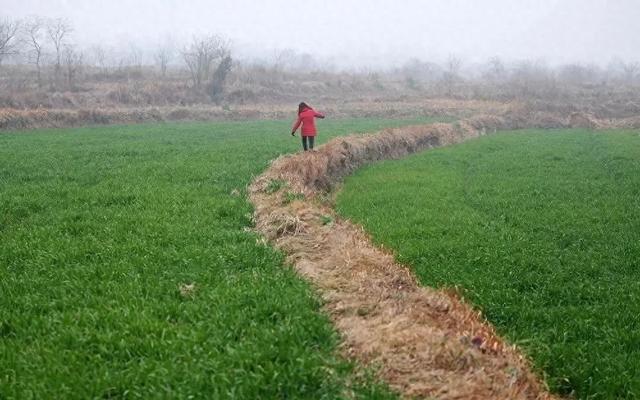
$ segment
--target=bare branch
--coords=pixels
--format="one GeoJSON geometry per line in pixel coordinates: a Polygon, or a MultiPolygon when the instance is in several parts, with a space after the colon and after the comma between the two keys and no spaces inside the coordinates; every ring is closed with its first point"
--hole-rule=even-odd
{"type": "Polygon", "coordinates": [[[459,74],[462,65],[462,61],[458,56],[450,55],[447,60],[445,67],[446,68],[444,74],[443,78],[447,91],[447,95],[451,97],[454,93],[454,90],[456,83],[460,78],[459,74]]]}
{"type": "Polygon", "coordinates": [[[92,45],[88,50],[90,55],[89,57],[92,65],[103,70],[106,66],[107,55],[105,48],[100,45],[92,45]]]}
{"type": "Polygon", "coordinates": [[[3,59],[7,56],[14,55],[18,53],[18,34],[20,27],[20,21],[14,21],[7,19],[3,19],[5,20],[0,20],[0,65],[3,59]]]}
{"type": "Polygon", "coordinates": [[[182,53],[185,62],[190,72],[192,81],[195,88],[199,89],[210,78],[214,61],[220,60],[229,55],[229,45],[228,41],[216,35],[201,37],[194,37],[190,45],[185,48],[182,53]]]}
{"type": "Polygon", "coordinates": [[[156,63],[160,70],[162,78],[166,76],[168,65],[175,57],[175,49],[171,41],[166,41],[165,43],[160,45],[156,51],[154,58],[155,58],[156,63]]]}
{"type": "Polygon", "coordinates": [[[59,78],[61,66],[63,50],[68,36],[72,33],[73,29],[69,22],[61,18],[49,20],[47,24],[47,33],[54,47],[56,56],[55,68],[56,70],[56,78],[59,78]]]}
{"type": "Polygon", "coordinates": [[[42,87],[42,82],[41,65],[44,54],[44,35],[45,21],[38,17],[33,17],[24,24],[24,33],[26,45],[29,49],[29,62],[33,64],[36,68],[37,74],[38,87],[42,87]]]}
{"type": "Polygon", "coordinates": [[[633,84],[637,76],[640,71],[640,63],[636,62],[628,62],[622,64],[622,68],[624,79],[627,84],[633,84]]]}
{"type": "Polygon", "coordinates": [[[65,68],[65,72],[67,84],[70,90],[75,87],[77,75],[81,68],[83,60],[83,54],[77,51],[74,46],[70,45],[65,45],[63,52],[63,57],[65,68]]]}

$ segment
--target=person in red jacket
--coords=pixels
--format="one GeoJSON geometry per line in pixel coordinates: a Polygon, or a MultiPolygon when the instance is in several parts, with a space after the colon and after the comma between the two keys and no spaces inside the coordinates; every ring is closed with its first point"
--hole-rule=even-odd
{"type": "Polygon", "coordinates": [[[317,112],[305,103],[301,102],[298,109],[298,117],[292,128],[291,136],[294,136],[298,128],[302,125],[301,134],[302,132],[302,142],[304,151],[313,150],[314,146],[314,140],[317,133],[315,123],[315,118],[326,118],[323,114],[317,112]]]}

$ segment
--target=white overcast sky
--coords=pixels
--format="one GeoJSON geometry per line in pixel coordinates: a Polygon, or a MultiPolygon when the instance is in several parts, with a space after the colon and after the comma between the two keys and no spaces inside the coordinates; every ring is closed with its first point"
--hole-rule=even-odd
{"type": "Polygon", "coordinates": [[[387,66],[396,65],[410,58],[441,61],[451,54],[479,62],[495,55],[507,60],[535,59],[551,63],[574,62],[606,64],[615,56],[640,62],[640,0],[321,0],[315,1],[261,0],[0,0],[0,16],[17,18],[33,15],[68,18],[75,27],[75,42],[87,45],[97,43],[122,46],[134,43],[143,48],[149,48],[170,35],[179,41],[188,39],[194,34],[217,33],[230,38],[238,54],[264,56],[274,54],[274,49],[288,48],[324,59],[330,59],[337,64],[363,67],[376,65],[387,66]]]}

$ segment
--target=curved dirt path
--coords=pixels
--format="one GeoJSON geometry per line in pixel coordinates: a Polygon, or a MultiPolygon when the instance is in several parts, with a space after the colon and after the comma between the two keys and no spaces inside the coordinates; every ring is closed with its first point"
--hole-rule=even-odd
{"type": "MultiPolygon", "coordinates": [[[[255,207],[256,229],[287,255],[288,260],[303,277],[314,284],[324,301],[324,306],[342,337],[341,349],[345,355],[378,370],[380,377],[394,389],[407,397],[430,397],[442,399],[553,399],[516,347],[505,342],[476,310],[451,293],[421,286],[409,269],[395,262],[393,256],[373,245],[362,228],[336,216],[325,200],[329,190],[344,177],[362,165],[384,159],[397,158],[422,150],[456,143],[498,130],[537,125],[520,119],[516,121],[493,116],[481,116],[450,124],[434,124],[386,130],[374,135],[349,136],[332,140],[315,152],[284,156],[277,160],[249,186],[249,197],[255,207]]],[[[565,125],[579,125],[571,119],[559,119],[565,125]]]]}

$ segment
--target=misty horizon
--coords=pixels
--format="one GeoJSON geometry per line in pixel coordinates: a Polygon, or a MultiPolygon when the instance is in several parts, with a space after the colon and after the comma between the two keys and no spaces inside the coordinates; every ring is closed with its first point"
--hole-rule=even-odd
{"type": "Polygon", "coordinates": [[[415,59],[439,63],[454,55],[470,63],[482,63],[492,57],[498,57],[508,62],[532,60],[553,64],[574,63],[604,65],[616,58],[638,62],[640,45],[640,29],[635,22],[640,19],[640,4],[631,0],[606,1],[548,0],[544,2],[529,0],[515,2],[502,0],[472,1],[429,1],[408,0],[402,3],[384,0],[343,2],[331,0],[316,4],[277,0],[256,4],[247,0],[205,2],[200,0],[181,2],[175,0],[153,1],[114,1],[107,4],[90,1],[66,0],[41,1],[25,0],[2,5],[2,18],[27,18],[34,15],[50,18],[65,18],[74,26],[72,41],[85,48],[97,45],[114,48],[138,47],[144,54],[163,43],[172,42],[178,49],[196,35],[217,34],[229,39],[235,57],[245,60],[272,60],[277,52],[287,49],[300,55],[307,54],[326,65],[338,68],[391,68],[415,59]]]}

